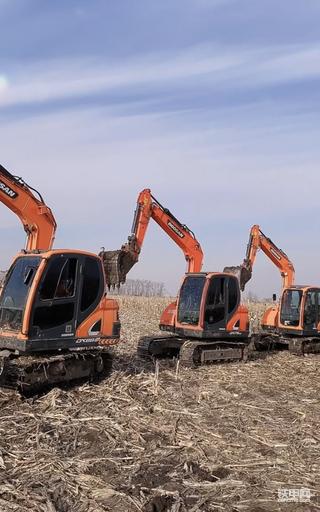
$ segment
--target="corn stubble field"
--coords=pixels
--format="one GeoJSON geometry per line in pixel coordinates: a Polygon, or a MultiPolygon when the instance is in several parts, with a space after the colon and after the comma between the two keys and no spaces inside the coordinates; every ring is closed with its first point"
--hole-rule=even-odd
{"type": "MultiPolygon", "coordinates": [[[[218,365],[195,369],[180,369],[177,376],[175,362],[161,362],[158,381],[155,377],[154,364],[136,359],[135,348],[139,336],[156,332],[159,316],[168,299],[120,298],[123,331],[121,344],[116,350],[113,374],[106,380],[96,385],[87,384],[68,390],[55,389],[38,398],[23,400],[15,391],[1,390],[0,485],[0,511],[79,512],[129,512],[264,511],[319,510],[320,467],[319,398],[320,393],[319,356],[297,357],[284,352],[265,356],[249,362],[218,365]],[[309,488],[314,496],[309,503],[278,503],[278,489],[292,489],[309,488]]],[[[264,305],[251,305],[251,315],[256,322],[264,305]]]]}

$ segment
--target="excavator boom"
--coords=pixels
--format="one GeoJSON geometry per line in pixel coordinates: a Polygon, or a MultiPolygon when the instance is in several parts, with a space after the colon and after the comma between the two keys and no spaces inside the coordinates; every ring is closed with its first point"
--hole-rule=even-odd
{"type": "Polygon", "coordinates": [[[25,249],[28,251],[41,250],[48,250],[52,248],[56,229],[56,222],[51,210],[45,203],[41,195],[20,177],[13,175],[0,164],[0,201],[19,217],[27,234],[27,240],[25,249]]]}
{"type": "Polygon", "coordinates": [[[126,281],[126,276],[134,264],[138,261],[150,219],[152,218],[182,250],[188,265],[187,272],[200,272],[202,267],[203,257],[203,253],[201,247],[194,234],[188,227],[180,222],[167,208],[163,207],[155,197],[151,193],[150,189],[145,189],[138,195],[137,206],[134,215],[133,223],[130,236],[128,238],[128,242],[122,246],[120,250],[114,251],[103,251],[99,254],[103,261],[107,278],[107,286],[118,286],[126,281]]]}
{"type": "Polygon", "coordinates": [[[228,272],[238,276],[241,290],[243,291],[247,282],[251,279],[253,267],[258,250],[261,249],[272,262],[280,271],[281,276],[283,280],[283,288],[291,286],[294,282],[295,271],[292,263],[286,254],[274,244],[274,242],[263,233],[258,225],[253,225],[250,231],[249,241],[247,247],[246,257],[241,265],[237,267],[225,267],[224,272],[228,272]]]}

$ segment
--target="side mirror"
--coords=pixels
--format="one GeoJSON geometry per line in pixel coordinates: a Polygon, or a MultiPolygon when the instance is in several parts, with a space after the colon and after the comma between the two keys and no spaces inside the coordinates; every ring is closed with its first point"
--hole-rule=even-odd
{"type": "Polygon", "coordinates": [[[273,303],[274,301],[275,303],[277,299],[277,295],[274,293],[272,296],[273,303]]]}

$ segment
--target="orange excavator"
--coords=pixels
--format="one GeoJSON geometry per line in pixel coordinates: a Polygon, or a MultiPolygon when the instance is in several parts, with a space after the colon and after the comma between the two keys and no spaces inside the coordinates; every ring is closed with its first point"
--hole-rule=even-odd
{"type": "MultiPolygon", "coordinates": [[[[280,249],[263,233],[258,225],[254,225],[251,230],[245,259],[240,267],[231,267],[231,269],[238,268],[239,272],[241,289],[244,290],[246,284],[251,277],[257,252],[260,248],[280,271],[282,279],[282,292],[279,302],[266,310],[261,321],[261,329],[259,333],[253,333],[252,338],[257,349],[268,348],[275,346],[282,346],[297,354],[320,352],[320,288],[315,286],[299,285],[294,285],[295,270],[293,264],[285,253],[280,249]]],[[[228,266],[225,271],[229,270],[228,266]]]]}
{"type": "Polygon", "coordinates": [[[181,365],[192,366],[212,362],[245,359],[247,354],[249,322],[247,307],[240,305],[240,291],[238,278],[228,273],[208,272],[201,272],[203,257],[201,246],[190,229],[179,221],[171,212],[157,201],[148,188],[139,193],[131,234],[126,244],[118,251],[114,251],[114,257],[118,259],[119,265],[118,282],[124,282],[126,274],[138,260],[148,225],[151,217],[183,251],[188,267],[176,301],[172,302],[164,311],[160,320],[160,329],[168,334],[143,337],[138,341],[138,355],[142,357],[172,358],[179,357],[181,365]]]}
{"type": "Polygon", "coordinates": [[[5,277],[0,298],[0,385],[19,389],[22,393],[34,393],[49,385],[73,381],[84,378],[94,378],[109,371],[111,364],[110,346],[118,342],[120,334],[120,326],[117,301],[106,297],[106,278],[102,261],[100,256],[88,252],[76,250],[52,249],[56,227],[56,223],[52,213],[41,196],[21,178],[13,175],[1,166],[0,171],[0,201],[12,210],[20,218],[27,233],[26,249],[17,254],[5,277]]]}

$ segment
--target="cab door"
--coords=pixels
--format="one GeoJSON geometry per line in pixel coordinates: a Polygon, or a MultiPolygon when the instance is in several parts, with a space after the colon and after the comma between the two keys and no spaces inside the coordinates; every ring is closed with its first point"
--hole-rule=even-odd
{"type": "Polygon", "coordinates": [[[316,332],[319,321],[320,290],[315,289],[313,290],[307,290],[305,298],[303,316],[303,328],[306,333],[314,334],[314,330],[316,332]]]}
{"type": "Polygon", "coordinates": [[[80,270],[83,256],[74,254],[54,254],[48,261],[39,284],[34,303],[31,317],[30,336],[36,338],[62,338],[74,335],[77,321],[79,304],[80,270]]]}
{"type": "Polygon", "coordinates": [[[236,310],[240,300],[240,292],[237,278],[233,276],[221,275],[211,277],[206,299],[204,313],[204,327],[206,331],[225,330],[228,322],[236,310]]]}

